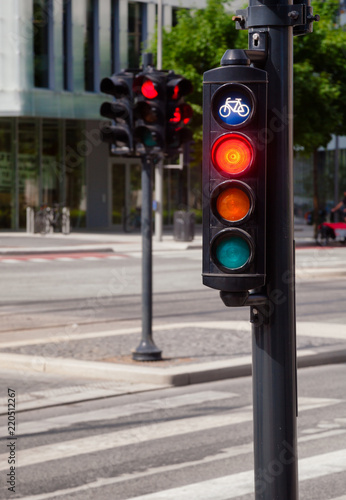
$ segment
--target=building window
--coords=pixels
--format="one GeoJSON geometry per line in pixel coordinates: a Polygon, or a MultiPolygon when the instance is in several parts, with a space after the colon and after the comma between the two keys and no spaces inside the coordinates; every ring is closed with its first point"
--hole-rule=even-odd
{"type": "Polygon", "coordinates": [[[15,198],[15,171],[13,167],[12,140],[12,134],[11,119],[1,119],[0,122],[0,229],[8,229],[14,226],[13,222],[14,218],[15,198]]]}
{"type": "Polygon", "coordinates": [[[34,63],[34,83],[35,87],[44,88],[49,88],[51,83],[50,66],[50,61],[53,61],[52,54],[53,47],[52,44],[52,33],[53,19],[52,0],[33,0],[33,41],[34,63]]]}
{"type": "Polygon", "coordinates": [[[181,8],[173,7],[172,10],[172,27],[175,27],[178,23],[178,15],[177,15],[181,8]]]}
{"type": "Polygon", "coordinates": [[[40,187],[39,151],[39,137],[38,124],[37,120],[25,119],[20,119],[18,126],[18,167],[19,189],[19,227],[24,228],[26,224],[26,209],[28,206],[38,208],[40,201],[39,191],[40,187]]]}
{"type": "Polygon", "coordinates": [[[42,125],[42,143],[41,166],[41,187],[42,191],[41,196],[42,203],[51,207],[61,202],[61,189],[63,170],[60,156],[58,120],[43,120],[42,125]]]}
{"type": "Polygon", "coordinates": [[[128,5],[128,62],[130,68],[137,68],[140,66],[141,52],[141,44],[143,40],[143,4],[138,2],[129,2],[128,5]]]}
{"type": "Polygon", "coordinates": [[[120,46],[119,39],[119,0],[113,0],[111,6],[111,69],[112,73],[118,72],[120,68],[119,57],[119,44],[120,46]]]}
{"type": "Polygon", "coordinates": [[[66,120],[65,150],[65,165],[66,179],[65,177],[66,192],[65,197],[66,201],[66,205],[70,210],[71,224],[73,228],[85,227],[86,223],[86,211],[87,207],[86,196],[86,161],[85,140],[80,138],[84,137],[81,131],[85,131],[85,121],[66,120]]]}
{"type": "Polygon", "coordinates": [[[96,81],[98,81],[98,76],[96,73],[98,66],[99,53],[98,38],[98,29],[99,25],[98,14],[98,0],[87,0],[86,20],[84,42],[84,70],[85,90],[93,92],[96,87],[96,81]]]}
{"type": "Polygon", "coordinates": [[[64,90],[73,90],[73,76],[72,53],[72,17],[71,0],[64,0],[63,7],[63,80],[64,90]]]}

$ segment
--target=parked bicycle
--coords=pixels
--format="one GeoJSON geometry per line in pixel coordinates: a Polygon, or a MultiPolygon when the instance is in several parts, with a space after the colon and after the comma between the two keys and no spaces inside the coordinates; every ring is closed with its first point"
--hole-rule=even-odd
{"type": "Polygon", "coordinates": [[[61,232],[64,234],[69,234],[70,230],[70,223],[69,210],[65,207],[61,208],[59,204],[55,204],[53,208],[46,205],[41,205],[40,209],[36,212],[34,220],[34,229],[35,233],[40,233],[44,235],[50,233],[57,232],[61,232]]]}
{"type": "Polygon", "coordinates": [[[135,211],[131,211],[124,219],[123,226],[124,232],[130,233],[136,231],[140,231],[141,227],[141,209],[136,207],[135,211]]]}

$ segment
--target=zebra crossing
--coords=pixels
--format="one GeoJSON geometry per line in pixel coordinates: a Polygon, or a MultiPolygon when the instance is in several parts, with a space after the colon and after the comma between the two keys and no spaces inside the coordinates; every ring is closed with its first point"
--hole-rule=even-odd
{"type": "MultiPolygon", "coordinates": [[[[139,500],[249,500],[254,494],[252,427],[252,409],[242,394],[225,390],[202,389],[189,393],[165,392],[165,397],[158,397],[156,391],[141,400],[121,403],[116,398],[100,409],[80,403],[71,406],[70,410],[53,413],[44,411],[39,415],[34,411],[16,414],[19,421],[17,439],[20,446],[18,457],[19,480],[15,497],[30,500],[58,499],[139,500]],[[66,485],[67,470],[73,475],[72,485],[66,485]]],[[[325,491],[315,498],[302,496],[300,500],[346,500],[346,419],[339,410],[345,403],[343,399],[331,398],[300,397],[299,402],[300,415],[312,415],[314,425],[308,426],[306,418],[298,436],[300,485],[310,481],[320,482],[325,491]],[[344,476],[343,489],[333,491],[334,478],[344,476]],[[327,420],[323,412],[331,407],[335,409],[332,420],[327,420]]],[[[3,445],[0,457],[0,475],[5,475],[8,468],[7,455],[3,445]]],[[[11,498],[5,495],[0,492],[1,498],[11,498]]]]}

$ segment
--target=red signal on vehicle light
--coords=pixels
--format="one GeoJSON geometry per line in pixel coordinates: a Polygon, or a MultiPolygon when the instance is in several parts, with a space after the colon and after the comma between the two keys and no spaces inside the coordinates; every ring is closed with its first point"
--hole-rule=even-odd
{"type": "Polygon", "coordinates": [[[254,153],[253,147],[249,140],[242,135],[234,133],[229,133],[221,136],[215,141],[212,147],[211,157],[214,165],[217,168],[223,173],[234,175],[242,174],[245,171],[252,165],[254,153]]]}
{"type": "Polygon", "coordinates": [[[155,99],[158,95],[157,88],[156,90],[155,85],[152,80],[146,79],[148,80],[145,80],[141,87],[141,91],[144,97],[148,99],[155,99]]]}

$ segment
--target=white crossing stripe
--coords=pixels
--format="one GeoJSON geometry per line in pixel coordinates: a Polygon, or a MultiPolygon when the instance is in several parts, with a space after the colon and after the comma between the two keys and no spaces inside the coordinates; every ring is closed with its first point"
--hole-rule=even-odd
{"type": "MultiPolygon", "coordinates": [[[[135,497],[136,500],[190,500],[193,498],[200,500],[228,500],[242,495],[254,493],[254,485],[253,470],[239,473],[194,484],[163,491],[135,497]]],[[[311,457],[303,459],[298,462],[299,472],[299,481],[318,478],[331,474],[346,471],[346,449],[311,457]]],[[[265,488],[265,481],[262,486],[265,488]]]]}
{"type": "MultiPolygon", "coordinates": [[[[98,452],[128,445],[142,443],[153,440],[179,436],[190,433],[200,431],[219,428],[251,421],[253,417],[252,408],[248,406],[240,411],[234,411],[228,414],[217,414],[198,417],[187,418],[165,422],[154,422],[151,424],[115,432],[51,444],[39,446],[34,448],[21,450],[20,462],[22,467],[59,459],[73,457],[83,454],[94,453],[96,449],[98,452]]],[[[300,401],[300,410],[313,409],[338,403],[342,400],[335,399],[303,398],[300,401]]],[[[7,454],[0,454],[0,470],[7,470],[7,454]]]]}
{"type": "Polygon", "coordinates": [[[41,263],[45,263],[49,262],[50,259],[38,258],[31,258],[27,260],[30,260],[30,262],[41,263]]]}
{"type": "Polygon", "coordinates": [[[59,258],[51,259],[52,260],[62,262],[69,262],[76,261],[76,259],[75,258],[65,257],[57,257],[59,258]]]}
{"type": "MultiPolygon", "coordinates": [[[[254,472],[251,470],[223,477],[145,495],[134,497],[128,500],[189,500],[197,498],[201,500],[228,500],[254,492],[254,472]]],[[[105,478],[81,486],[48,493],[25,497],[23,500],[43,500],[71,494],[111,485],[128,480],[138,479],[149,475],[167,472],[167,470],[176,470],[193,465],[207,463],[214,460],[225,459],[235,455],[230,453],[232,449],[224,450],[213,457],[208,457],[197,462],[187,462],[183,464],[174,464],[169,467],[160,467],[135,474],[128,474],[115,478],[105,478]]],[[[318,478],[331,474],[346,471],[346,449],[298,460],[299,476],[299,481],[318,478]]],[[[252,446],[248,445],[234,447],[233,449],[237,454],[248,453],[252,452],[252,446]]],[[[346,496],[342,496],[331,500],[346,500],[346,496]]]]}
{"type": "MultiPolygon", "coordinates": [[[[27,497],[26,500],[42,500],[50,498],[79,492],[91,489],[112,485],[130,480],[137,480],[144,477],[147,478],[151,475],[163,474],[169,472],[184,469],[191,466],[203,465],[220,460],[224,460],[245,454],[253,453],[253,443],[247,443],[245,444],[222,450],[217,454],[198,460],[186,462],[153,468],[137,473],[124,474],[115,478],[104,478],[88,484],[76,487],[53,492],[53,493],[27,497]]],[[[330,437],[330,432],[320,433],[313,436],[309,436],[298,440],[298,442],[309,440],[327,438],[325,437],[330,437]]],[[[345,496],[330,500],[346,500],[346,496],[345,496]]],[[[345,433],[346,431],[341,431],[345,433]]]]}
{"type": "Polygon", "coordinates": [[[115,407],[87,412],[65,415],[32,422],[22,423],[19,430],[19,434],[26,434],[44,432],[54,429],[58,429],[70,426],[77,423],[107,420],[112,420],[123,417],[160,410],[160,418],[162,418],[162,412],[168,410],[185,406],[196,405],[213,401],[217,401],[232,398],[237,396],[237,394],[224,392],[210,391],[204,391],[199,393],[187,394],[166,398],[156,399],[145,402],[129,404],[115,407]]]}
{"type": "Polygon", "coordinates": [[[330,338],[346,340],[346,324],[329,324],[310,322],[299,322],[297,326],[297,334],[300,336],[304,336],[326,338],[330,338]]]}
{"type": "Polygon", "coordinates": [[[0,262],[3,263],[4,263],[16,264],[24,261],[17,259],[1,259],[0,262]]]}

